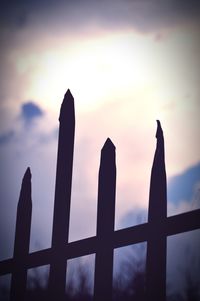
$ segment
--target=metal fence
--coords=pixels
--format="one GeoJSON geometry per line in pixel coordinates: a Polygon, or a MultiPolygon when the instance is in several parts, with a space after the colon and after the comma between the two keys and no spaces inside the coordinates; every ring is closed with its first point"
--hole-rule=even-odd
{"type": "Polygon", "coordinates": [[[31,253],[29,250],[32,204],[31,195],[31,173],[28,167],[23,179],[17,211],[16,229],[13,258],[0,262],[0,275],[12,273],[10,296],[10,300],[15,301],[24,300],[26,291],[27,273],[28,269],[49,264],[50,268],[48,285],[49,299],[63,301],[65,296],[66,276],[67,260],[85,255],[95,254],[94,301],[112,301],[113,261],[114,249],[146,241],[147,245],[145,288],[146,300],[157,300],[162,301],[166,300],[166,247],[167,236],[193,230],[200,228],[200,209],[178,215],[167,217],[167,199],[163,133],[159,121],[157,121],[157,144],[151,174],[148,218],[148,222],[124,229],[114,231],[116,179],[115,147],[111,140],[107,139],[101,151],[98,186],[97,232],[96,236],[68,243],[72,174],[74,142],[75,124],[74,101],[73,97],[68,89],[65,95],[61,108],[59,122],[60,120],[55,194],[52,241],[51,248],[31,253]]]}

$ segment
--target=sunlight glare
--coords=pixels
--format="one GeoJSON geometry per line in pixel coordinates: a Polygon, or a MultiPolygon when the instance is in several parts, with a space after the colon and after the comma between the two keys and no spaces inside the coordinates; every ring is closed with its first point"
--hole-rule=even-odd
{"type": "MultiPolygon", "coordinates": [[[[58,96],[65,92],[66,88],[70,88],[74,96],[78,95],[80,108],[84,110],[95,109],[98,105],[110,100],[115,99],[119,93],[122,95],[127,95],[131,93],[135,87],[150,86],[154,78],[149,74],[152,72],[151,61],[145,55],[143,47],[152,47],[150,39],[145,38],[135,34],[126,33],[128,34],[122,34],[106,36],[99,39],[93,38],[81,42],[70,48],[64,47],[49,51],[45,50],[39,58],[33,76],[32,84],[28,89],[27,93],[42,101],[46,106],[48,104],[49,108],[54,109],[57,105],[58,96]]],[[[25,61],[20,68],[29,63],[25,61]]]]}

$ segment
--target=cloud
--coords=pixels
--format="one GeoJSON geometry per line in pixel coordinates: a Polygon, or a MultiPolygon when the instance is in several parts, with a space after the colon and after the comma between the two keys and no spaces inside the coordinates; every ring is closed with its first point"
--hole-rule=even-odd
{"type": "MultiPolygon", "coordinates": [[[[196,165],[189,168],[185,171],[179,175],[173,176],[168,179],[167,196],[168,194],[168,216],[185,212],[193,210],[200,208],[200,163],[196,165]]],[[[127,210],[121,218],[118,223],[117,227],[122,228],[142,223],[147,221],[148,212],[146,207],[142,206],[137,206],[132,210],[127,210]]]]}
{"type": "Polygon", "coordinates": [[[19,1],[21,3],[13,4],[5,3],[1,10],[0,17],[2,25],[20,30],[33,25],[37,27],[38,23],[43,27],[51,26],[54,31],[58,24],[61,30],[71,27],[74,30],[79,29],[92,24],[96,24],[102,27],[116,28],[133,27],[141,31],[149,32],[157,28],[172,26],[186,20],[193,20],[198,18],[200,11],[200,6],[199,1],[161,0],[160,1],[154,0],[149,1],[145,0],[135,1],[125,0],[105,0],[99,1],[95,0],[77,1],[55,1],[19,1]]]}
{"type": "Polygon", "coordinates": [[[120,220],[118,225],[117,225],[116,229],[125,228],[140,224],[147,222],[147,216],[148,214],[146,209],[142,208],[134,208],[134,210],[131,210],[126,213],[120,220]]]}
{"type": "Polygon", "coordinates": [[[14,131],[12,130],[9,131],[4,133],[0,135],[0,144],[4,144],[10,142],[14,135],[14,131]]]}
{"type": "Polygon", "coordinates": [[[28,103],[24,103],[21,108],[21,116],[23,120],[24,120],[26,124],[30,124],[36,119],[43,116],[44,113],[43,112],[40,108],[39,106],[32,102],[26,102],[28,103]]]}
{"type": "Polygon", "coordinates": [[[184,200],[190,201],[192,200],[196,192],[195,186],[196,187],[197,187],[197,183],[200,182],[200,163],[196,165],[191,167],[185,171],[181,174],[175,176],[169,179],[168,188],[168,200],[176,204],[180,204],[181,201],[186,201],[184,200]]]}

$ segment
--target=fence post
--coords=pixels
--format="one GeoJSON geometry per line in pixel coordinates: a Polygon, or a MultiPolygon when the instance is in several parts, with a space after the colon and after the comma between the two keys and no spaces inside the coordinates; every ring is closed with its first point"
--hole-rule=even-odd
{"type": "Polygon", "coordinates": [[[109,138],[107,139],[102,149],[101,154],[101,159],[99,172],[98,193],[98,199],[97,222],[97,237],[98,243],[95,264],[94,298],[95,301],[110,300],[112,299],[112,289],[113,267],[113,243],[112,245],[114,229],[115,205],[116,177],[115,152],[115,147],[109,138]]]}
{"type": "Polygon", "coordinates": [[[66,260],[64,254],[64,246],[68,241],[70,208],[72,175],[73,161],[74,141],[75,123],[74,100],[70,90],[67,90],[61,107],[59,120],[60,122],[59,134],[56,179],[55,195],[54,210],[53,225],[52,242],[52,250],[54,255],[50,266],[49,283],[49,298],[60,301],[63,300],[65,294],[66,270],[66,260]]]}
{"type": "Polygon", "coordinates": [[[146,286],[147,300],[154,300],[165,301],[166,297],[166,237],[164,234],[164,227],[167,216],[167,201],[166,178],[165,164],[164,145],[164,141],[162,129],[159,121],[157,121],[157,134],[156,132],[157,144],[151,174],[150,188],[149,205],[148,219],[149,225],[149,234],[147,244],[147,251],[146,274],[146,286]]]}
{"type": "Polygon", "coordinates": [[[23,178],[22,183],[18,205],[17,209],[16,228],[15,232],[14,255],[14,269],[12,275],[11,282],[10,301],[26,300],[25,299],[27,276],[26,260],[28,256],[29,250],[30,237],[31,219],[32,210],[31,189],[31,177],[30,168],[27,168],[23,178]]]}

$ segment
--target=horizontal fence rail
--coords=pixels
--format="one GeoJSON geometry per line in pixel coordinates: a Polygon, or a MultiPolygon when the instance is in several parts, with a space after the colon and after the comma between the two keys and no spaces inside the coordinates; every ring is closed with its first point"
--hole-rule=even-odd
{"type": "Polygon", "coordinates": [[[189,212],[167,217],[167,202],[164,141],[162,129],[159,121],[157,121],[157,142],[151,174],[149,201],[148,222],[131,227],[114,231],[116,178],[115,147],[111,140],[107,139],[102,149],[100,162],[98,188],[97,231],[96,236],[68,243],[72,176],[74,143],[75,125],[74,98],[68,90],[65,95],[61,108],[59,121],[60,121],[56,178],[54,210],[52,240],[51,248],[29,253],[31,218],[32,209],[31,190],[31,173],[29,167],[23,178],[17,211],[14,251],[13,258],[0,261],[0,275],[12,273],[10,297],[11,301],[25,300],[27,276],[27,269],[50,264],[50,269],[48,285],[49,300],[64,300],[65,294],[67,260],[95,253],[94,301],[104,300],[108,301],[112,300],[113,258],[114,249],[146,241],[147,245],[146,272],[146,282],[145,286],[146,300],[153,300],[166,301],[166,242],[168,236],[198,229],[200,228],[200,208],[189,212]]]}
{"type": "MultiPolygon", "coordinates": [[[[164,227],[163,236],[169,236],[174,235],[189,231],[196,230],[200,228],[200,209],[199,209],[177,215],[168,217],[164,227]]],[[[113,249],[143,242],[148,240],[149,232],[149,227],[148,223],[138,225],[134,226],[124,229],[116,230],[113,235],[113,239],[110,243],[112,244],[113,249]]],[[[65,251],[65,256],[66,260],[75,258],[87,255],[96,253],[98,247],[97,236],[79,240],[74,242],[66,243],[64,247],[65,251]]],[[[53,252],[51,248],[46,249],[30,253],[25,264],[27,269],[49,264],[53,256],[53,252]]],[[[14,259],[7,259],[0,262],[0,275],[10,274],[13,270],[13,265],[14,259]]]]}

